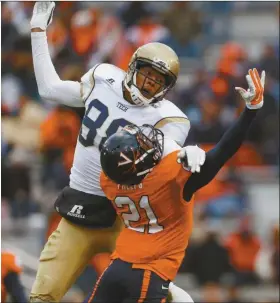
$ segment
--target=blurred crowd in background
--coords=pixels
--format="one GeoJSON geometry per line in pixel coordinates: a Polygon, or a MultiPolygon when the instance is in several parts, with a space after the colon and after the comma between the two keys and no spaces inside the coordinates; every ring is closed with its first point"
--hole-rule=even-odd
{"type": "MultiPolygon", "coordinates": [[[[249,68],[255,67],[266,71],[265,98],[264,106],[250,130],[246,141],[237,153],[211,183],[196,194],[195,222],[196,228],[180,273],[191,273],[203,294],[204,302],[219,302],[220,288],[227,289],[228,302],[238,302],[238,291],[241,286],[262,284],[279,285],[279,222],[272,222],[265,245],[254,231],[248,201],[247,185],[239,172],[253,167],[265,172],[267,167],[272,168],[274,178],[278,179],[279,148],[279,2],[67,2],[56,2],[53,21],[47,31],[50,53],[55,67],[62,80],[80,81],[81,76],[96,63],[107,62],[126,70],[132,54],[142,44],[157,41],[162,42],[173,48],[180,58],[181,70],[177,86],[167,97],[186,113],[191,122],[191,130],[186,144],[195,143],[208,150],[217,142],[243,109],[244,103],[234,90],[234,86],[247,87],[245,76],[249,68]],[[269,247],[269,257],[264,270],[260,269],[261,252],[269,247]],[[235,220],[234,228],[228,227],[226,234],[216,222],[235,220]]],[[[33,68],[29,24],[34,2],[2,2],[1,10],[2,56],[1,108],[2,128],[1,144],[2,176],[2,224],[9,221],[12,227],[7,235],[22,236],[27,233],[26,222],[35,214],[40,214],[45,228],[44,235],[34,240],[41,249],[46,238],[56,226],[60,218],[53,210],[53,202],[58,192],[68,183],[76,142],[84,112],[84,108],[73,108],[42,101],[39,96],[33,68]]],[[[86,278],[77,283],[81,289],[87,291],[86,278]]]]}

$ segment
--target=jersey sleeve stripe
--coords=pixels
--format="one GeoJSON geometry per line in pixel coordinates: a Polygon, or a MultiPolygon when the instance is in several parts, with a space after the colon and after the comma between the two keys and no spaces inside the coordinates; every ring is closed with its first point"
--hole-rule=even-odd
{"type": "Polygon", "coordinates": [[[189,119],[184,117],[166,117],[162,119],[157,122],[154,126],[154,127],[159,128],[163,127],[164,126],[169,123],[182,123],[188,125],[190,124],[189,119]]]}
{"type": "MultiPolygon", "coordinates": [[[[95,86],[95,84],[94,73],[98,66],[102,64],[97,64],[93,70],[92,73],[91,82],[92,86],[91,90],[87,96],[83,99],[83,101],[85,104],[88,98],[91,94],[95,86]]],[[[83,83],[81,83],[81,96],[83,96],[83,83]]]]}

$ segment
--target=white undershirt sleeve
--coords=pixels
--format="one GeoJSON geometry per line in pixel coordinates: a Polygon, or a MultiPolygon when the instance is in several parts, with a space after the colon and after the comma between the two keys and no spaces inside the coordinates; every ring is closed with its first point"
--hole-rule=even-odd
{"type": "Polygon", "coordinates": [[[31,35],[32,52],[34,69],[39,93],[42,99],[53,101],[62,104],[74,107],[84,107],[81,94],[81,86],[80,82],[72,81],[65,81],[61,80],[56,71],[53,65],[50,55],[48,47],[46,32],[32,32],[31,35]]]}

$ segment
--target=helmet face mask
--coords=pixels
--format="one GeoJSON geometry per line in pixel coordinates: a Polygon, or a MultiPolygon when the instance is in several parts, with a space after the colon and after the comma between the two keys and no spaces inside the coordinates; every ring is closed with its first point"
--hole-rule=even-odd
{"type": "Polygon", "coordinates": [[[150,125],[144,125],[140,127],[133,125],[127,126],[119,132],[111,136],[104,144],[101,151],[101,164],[105,175],[118,184],[127,185],[135,185],[141,183],[144,178],[151,172],[155,165],[159,163],[161,159],[163,151],[163,133],[159,130],[150,125]]]}
{"type": "Polygon", "coordinates": [[[137,105],[148,105],[156,102],[162,100],[168,91],[172,89],[176,82],[179,71],[179,60],[177,56],[173,50],[167,46],[163,44],[159,43],[150,43],[138,48],[132,57],[130,62],[128,71],[126,76],[124,80],[124,86],[130,93],[132,101],[137,105]],[[155,91],[153,95],[146,94],[145,91],[143,94],[143,87],[147,80],[147,75],[141,87],[137,87],[137,77],[141,72],[141,67],[148,66],[158,73],[164,77],[165,81],[164,85],[156,82],[154,79],[150,79],[150,81],[154,81],[159,88],[155,91]]]}
{"type": "MultiPolygon", "coordinates": [[[[140,150],[141,150],[143,154],[142,155],[136,162],[142,163],[140,161],[142,157],[144,159],[147,155],[151,154],[150,161],[151,159],[151,163],[152,169],[160,161],[162,156],[164,144],[163,139],[164,136],[162,132],[158,129],[157,129],[150,125],[146,124],[142,125],[144,126],[138,127],[136,126],[138,129],[137,135],[136,135],[140,150]]],[[[147,163],[145,163],[146,167],[147,163]]]]}

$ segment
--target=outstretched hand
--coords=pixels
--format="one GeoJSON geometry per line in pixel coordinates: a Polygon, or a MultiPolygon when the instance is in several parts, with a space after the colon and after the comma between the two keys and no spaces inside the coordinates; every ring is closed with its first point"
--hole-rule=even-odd
{"type": "Polygon", "coordinates": [[[44,1],[40,2],[36,2],[34,6],[32,17],[30,23],[31,27],[31,31],[40,31],[45,31],[47,27],[51,24],[53,16],[53,12],[55,7],[55,2],[51,1],[44,1]]]}
{"type": "Polygon", "coordinates": [[[264,100],[263,95],[264,91],[265,79],[265,71],[262,71],[261,75],[261,79],[256,68],[248,70],[248,75],[246,75],[246,78],[249,88],[246,90],[240,87],[235,87],[235,90],[238,91],[245,103],[248,109],[258,109],[262,107],[263,105],[264,100]]]}

